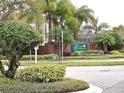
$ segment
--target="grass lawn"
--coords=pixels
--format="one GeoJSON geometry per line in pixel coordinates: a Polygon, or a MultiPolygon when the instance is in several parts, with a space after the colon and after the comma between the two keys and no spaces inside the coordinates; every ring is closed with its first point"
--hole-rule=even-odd
{"type": "MultiPolygon", "coordinates": [[[[41,65],[44,64],[63,64],[67,66],[113,66],[120,65],[124,65],[124,62],[63,62],[65,63],[58,62],[50,62],[40,61],[42,62],[35,63],[41,65]]],[[[32,62],[27,61],[23,61],[22,63],[21,61],[21,66],[28,66],[36,64],[32,62]]]]}
{"type": "MultiPolygon", "coordinates": [[[[124,55],[105,55],[101,56],[74,56],[64,57],[64,60],[69,62],[65,62],[62,64],[65,64],[67,66],[111,66],[120,65],[124,65],[124,62],[123,61],[119,62],[103,62],[103,60],[108,60],[106,59],[110,60],[109,59],[115,60],[114,59],[118,60],[116,59],[120,59],[124,58],[124,55]],[[93,62],[88,62],[89,59],[89,61],[96,60],[96,62],[95,61],[93,62]],[[83,62],[83,59],[86,60],[88,61],[86,62],[87,61],[83,62]],[[97,61],[98,60],[102,60],[102,62],[97,61]]],[[[39,61],[38,64],[52,64],[50,63],[54,64],[53,63],[57,64],[61,64],[61,61],[57,61],[43,60],[37,60],[39,61]]],[[[34,64],[34,61],[31,61],[31,62],[28,60],[22,60],[21,62],[20,60],[20,65],[23,66],[29,66],[34,64]]],[[[9,64],[8,63],[5,59],[3,63],[5,64],[9,64]]]]}
{"type": "Polygon", "coordinates": [[[76,60],[81,59],[96,59],[97,60],[98,59],[99,60],[112,59],[124,58],[124,55],[103,55],[101,56],[70,56],[64,57],[64,60],[73,60],[78,59],[76,60]]]}
{"type": "Polygon", "coordinates": [[[65,63],[62,64],[65,64],[67,66],[113,66],[120,65],[124,65],[124,62],[69,62],[65,63]]]}
{"type": "Polygon", "coordinates": [[[88,82],[87,84],[85,81],[84,81],[72,79],[64,79],[64,80],[51,83],[38,83],[24,82],[17,80],[10,80],[0,75],[0,93],[66,93],[71,92],[84,90],[88,88],[89,88],[88,82]]]}

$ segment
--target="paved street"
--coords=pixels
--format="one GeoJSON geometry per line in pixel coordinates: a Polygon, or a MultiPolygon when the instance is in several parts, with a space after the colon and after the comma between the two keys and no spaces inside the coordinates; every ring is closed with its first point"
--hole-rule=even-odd
{"type": "MultiPolygon", "coordinates": [[[[124,85],[124,81],[123,80],[124,80],[124,66],[96,66],[96,67],[67,67],[67,73],[66,73],[66,77],[78,78],[77,79],[85,80],[86,81],[94,85],[98,86],[98,87],[100,87],[105,90],[104,91],[106,90],[106,92],[105,93],[109,93],[109,92],[107,92],[107,90],[112,91],[108,89],[111,89],[111,87],[113,88],[113,87],[118,87],[116,85],[119,85],[119,84],[122,83],[121,85],[123,84],[124,85]],[[123,81],[123,83],[121,81],[123,81]],[[119,83],[119,82],[121,82],[119,83]]],[[[124,93],[124,92],[110,92],[110,93],[124,93]]],[[[124,90],[124,86],[122,86],[124,90]]],[[[121,90],[122,91],[122,90],[121,90]]]]}

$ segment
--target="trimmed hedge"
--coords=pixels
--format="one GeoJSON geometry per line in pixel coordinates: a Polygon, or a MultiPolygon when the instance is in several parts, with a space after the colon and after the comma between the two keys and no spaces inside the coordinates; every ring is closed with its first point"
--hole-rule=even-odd
{"type": "Polygon", "coordinates": [[[122,54],[120,52],[116,50],[113,50],[109,53],[111,54],[118,55],[122,54]]]}
{"type": "Polygon", "coordinates": [[[77,51],[73,53],[73,56],[97,56],[104,55],[104,52],[101,50],[89,50],[85,51],[77,51]]]}
{"type": "MultiPolygon", "coordinates": [[[[54,59],[58,59],[58,55],[56,54],[48,54],[46,55],[38,55],[37,58],[39,60],[47,60],[54,59]]],[[[30,56],[28,55],[24,55],[21,60],[30,60],[30,56]]],[[[33,60],[35,59],[35,55],[33,55],[31,56],[33,60]]]]}
{"type": "MultiPolygon", "coordinates": [[[[54,60],[58,59],[58,55],[56,54],[49,54],[45,55],[37,55],[37,59],[40,60],[48,60],[53,59],[54,60]]],[[[25,55],[20,59],[23,60],[30,60],[30,55],[25,55]]],[[[32,60],[34,60],[35,59],[35,55],[31,55],[32,60]]],[[[6,57],[4,56],[0,59],[6,60],[6,57]]]]}
{"type": "Polygon", "coordinates": [[[58,81],[63,79],[65,74],[65,66],[64,65],[60,65],[56,64],[58,65],[54,64],[45,64],[41,65],[36,65],[28,67],[19,71],[17,75],[17,79],[18,78],[24,81],[37,82],[48,82],[46,83],[50,82],[53,82],[58,81]]]}
{"type": "Polygon", "coordinates": [[[50,83],[36,83],[26,82],[22,82],[15,80],[11,80],[7,79],[4,77],[5,78],[0,77],[0,93],[9,93],[7,92],[12,93],[66,93],[78,91],[87,89],[88,87],[89,89],[89,85],[85,82],[80,80],[70,79],[65,79],[62,81],[50,83]]]}

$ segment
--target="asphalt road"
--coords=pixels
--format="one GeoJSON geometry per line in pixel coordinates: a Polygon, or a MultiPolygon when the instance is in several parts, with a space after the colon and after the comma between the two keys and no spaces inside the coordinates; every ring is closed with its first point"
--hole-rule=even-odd
{"type": "MultiPolygon", "coordinates": [[[[67,70],[66,77],[69,77],[83,80],[88,82],[92,84],[102,88],[104,91],[107,90],[108,90],[113,87],[117,85],[119,85],[120,82],[124,80],[124,66],[102,66],[90,67],[92,66],[88,67],[88,66],[86,67],[67,67],[66,70],[67,70]]],[[[124,85],[123,88],[124,90],[124,85]]]]}

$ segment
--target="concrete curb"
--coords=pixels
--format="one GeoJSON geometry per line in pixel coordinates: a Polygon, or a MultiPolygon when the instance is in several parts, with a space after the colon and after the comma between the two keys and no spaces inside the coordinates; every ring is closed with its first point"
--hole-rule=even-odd
{"type": "Polygon", "coordinates": [[[100,88],[91,84],[90,83],[90,87],[87,89],[83,91],[73,92],[70,93],[102,93],[103,91],[104,90],[100,88]]]}

